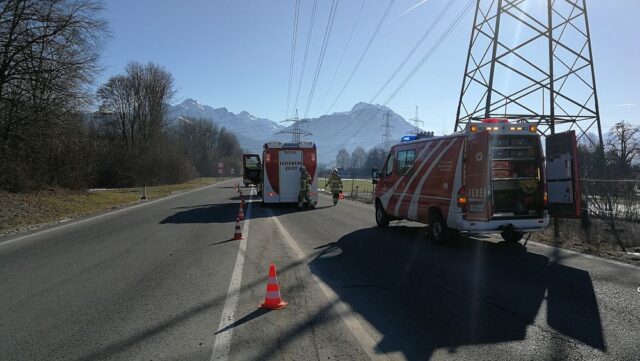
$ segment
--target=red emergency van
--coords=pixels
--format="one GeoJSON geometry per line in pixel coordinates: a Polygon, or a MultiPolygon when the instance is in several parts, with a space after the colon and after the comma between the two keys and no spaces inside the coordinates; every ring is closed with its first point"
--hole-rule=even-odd
{"type": "Polygon", "coordinates": [[[300,186],[300,173],[299,166],[304,165],[312,180],[309,195],[312,202],[307,205],[314,208],[318,201],[317,168],[317,160],[316,145],[312,142],[280,143],[282,142],[269,142],[264,145],[263,152],[263,172],[261,189],[262,201],[265,204],[284,203],[293,203],[298,201],[300,186]]]}
{"type": "Polygon", "coordinates": [[[405,219],[429,225],[428,234],[437,241],[445,239],[451,230],[473,233],[498,232],[506,241],[519,241],[525,232],[542,231],[549,223],[549,217],[579,218],[581,208],[575,131],[545,136],[546,160],[536,125],[521,122],[509,123],[507,119],[492,118],[468,124],[465,131],[451,135],[404,141],[392,147],[382,170],[373,169],[375,189],[375,216],[378,226],[386,227],[392,219],[405,219]]]}

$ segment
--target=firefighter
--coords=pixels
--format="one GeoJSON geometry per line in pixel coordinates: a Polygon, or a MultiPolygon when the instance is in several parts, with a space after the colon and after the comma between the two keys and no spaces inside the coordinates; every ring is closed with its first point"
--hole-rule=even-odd
{"type": "Polygon", "coordinates": [[[327,181],[327,188],[329,188],[333,196],[333,200],[334,206],[337,205],[340,193],[342,192],[342,189],[343,185],[340,177],[338,174],[338,169],[334,168],[328,180],[327,181]]]}
{"type": "Polygon", "coordinates": [[[300,169],[300,188],[298,200],[298,208],[302,208],[305,200],[309,205],[313,204],[309,196],[310,183],[311,181],[309,173],[305,169],[304,165],[301,165],[299,169],[300,169]]]}

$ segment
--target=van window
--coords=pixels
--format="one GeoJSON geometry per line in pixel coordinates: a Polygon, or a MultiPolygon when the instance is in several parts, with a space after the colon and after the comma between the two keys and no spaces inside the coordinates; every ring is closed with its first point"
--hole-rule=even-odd
{"type": "Polygon", "coordinates": [[[387,176],[391,175],[393,172],[394,159],[393,152],[390,152],[389,157],[388,155],[387,161],[385,167],[384,175],[387,176]]]}
{"type": "Polygon", "coordinates": [[[406,175],[412,167],[415,159],[415,150],[406,150],[398,152],[398,171],[400,176],[406,175]]]}

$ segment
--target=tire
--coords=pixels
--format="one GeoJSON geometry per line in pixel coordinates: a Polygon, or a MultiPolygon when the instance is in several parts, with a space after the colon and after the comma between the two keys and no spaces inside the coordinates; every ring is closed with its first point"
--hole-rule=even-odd
{"type": "Polygon", "coordinates": [[[512,230],[508,230],[510,231],[504,231],[500,234],[503,239],[504,240],[508,242],[515,243],[519,242],[523,237],[524,236],[524,232],[520,232],[512,230]]]}
{"type": "Polygon", "coordinates": [[[390,221],[390,219],[379,201],[377,203],[376,201],[375,211],[375,215],[376,223],[380,228],[384,228],[388,226],[390,221]]]}
{"type": "Polygon", "coordinates": [[[448,235],[449,231],[445,222],[442,217],[438,211],[432,211],[429,217],[428,235],[435,243],[440,243],[446,240],[448,235]]]}

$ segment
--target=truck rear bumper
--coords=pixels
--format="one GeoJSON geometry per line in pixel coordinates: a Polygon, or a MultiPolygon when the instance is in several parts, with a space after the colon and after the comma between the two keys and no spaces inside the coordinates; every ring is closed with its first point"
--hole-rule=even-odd
{"type": "Polygon", "coordinates": [[[459,230],[463,232],[482,233],[493,233],[500,232],[511,224],[515,231],[524,232],[532,232],[541,231],[549,225],[549,217],[542,217],[544,218],[526,219],[508,219],[494,220],[486,222],[461,220],[459,224],[460,225],[459,230]]]}

